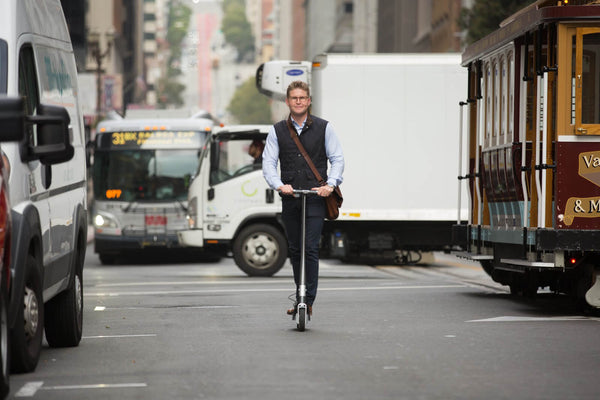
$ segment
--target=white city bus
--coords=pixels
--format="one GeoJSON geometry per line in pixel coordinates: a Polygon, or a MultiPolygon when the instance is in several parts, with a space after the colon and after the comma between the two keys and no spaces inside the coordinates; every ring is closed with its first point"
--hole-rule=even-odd
{"type": "Polygon", "coordinates": [[[95,232],[95,250],[103,264],[115,263],[117,257],[145,249],[178,247],[177,231],[187,227],[186,215],[188,187],[198,168],[199,156],[207,136],[215,123],[211,118],[192,118],[166,119],[107,120],[99,123],[94,144],[94,158],[92,172],[94,194],[93,217],[95,232]]]}

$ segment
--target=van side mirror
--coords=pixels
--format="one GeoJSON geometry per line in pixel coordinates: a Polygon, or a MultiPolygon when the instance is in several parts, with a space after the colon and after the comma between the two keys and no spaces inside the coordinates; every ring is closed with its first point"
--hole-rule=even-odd
{"type": "Polygon", "coordinates": [[[3,97],[0,100],[0,141],[4,142],[13,141],[20,141],[23,137],[25,130],[25,104],[23,98],[3,97]]]}
{"type": "Polygon", "coordinates": [[[27,153],[35,159],[39,159],[42,164],[49,165],[56,164],[68,161],[74,156],[74,149],[71,143],[71,136],[69,130],[70,117],[67,110],[64,107],[39,104],[36,115],[26,117],[27,123],[37,125],[37,143],[29,143],[27,153]]]}

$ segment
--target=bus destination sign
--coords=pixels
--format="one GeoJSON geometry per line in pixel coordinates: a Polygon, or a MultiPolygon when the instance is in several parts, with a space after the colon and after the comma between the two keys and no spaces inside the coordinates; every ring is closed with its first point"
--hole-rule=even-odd
{"type": "Polygon", "coordinates": [[[113,132],[104,136],[100,142],[100,147],[108,147],[126,149],[149,149],[188,148],[196,148],[202,146],[202,139],[206,134],[205,132],[195,131],[189,131],[159,130],[157,131],[127,131],[113,132]]]}

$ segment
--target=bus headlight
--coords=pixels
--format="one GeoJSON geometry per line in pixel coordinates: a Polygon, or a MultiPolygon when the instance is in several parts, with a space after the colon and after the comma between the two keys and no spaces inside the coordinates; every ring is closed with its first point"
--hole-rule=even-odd
{"type": "Polygon", "coordinates": [[[188,209],[186,219],[187,217],[188,227],[190,229],[195,229],[196,227],[197,215],[197,197],[192,197],[188,202],[188,209]]]}
{"type": "Polygon", "coordinates": [[[100,214],[100,213],[95,215],[94,220],[94,224],[96,228],[118,228],[118,224],[117,224],[116,220],[110,217],[105,214],[100,214]]]}

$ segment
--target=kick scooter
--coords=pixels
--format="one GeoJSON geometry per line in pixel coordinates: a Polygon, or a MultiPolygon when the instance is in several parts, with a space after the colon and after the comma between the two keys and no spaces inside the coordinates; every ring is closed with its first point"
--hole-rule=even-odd
{"type": "MultiPolygon", "coordinates": [[[[306,302],[305,264],[305,257],[306,213],[306,199],[307,195],[314,195],[318,192],[311,190],[297,190],[295,188],[293,192],[295,197],[300,197],[302,206],[301,239],[300,275],[299,284],[299,297],[297,307],[298,320],[297,321],[297,329],[300,331],[304,331],[306,326],[307,318],[310,320],[310,315],[308,315],[308,308],[306,302]]],[[[294,321],[296,317],[296,313],[295,312],[292,317],[294,321]]]]}

